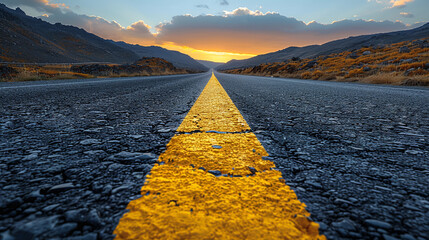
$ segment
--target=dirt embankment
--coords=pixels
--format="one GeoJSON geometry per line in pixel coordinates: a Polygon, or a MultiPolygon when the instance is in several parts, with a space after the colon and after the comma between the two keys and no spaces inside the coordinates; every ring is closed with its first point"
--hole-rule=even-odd
{"type": "Polygon", "coordinates": [[[46,65],[28,64],[18,64],[0,65],[0,77],[1,81],[27,81],[38,80],[61,79],[86,78],[113,77],[125,77],[146,76],[165,75],[180,74],[195,73],[188,70],[179,69],[169,62],[160,58],[143,58],[132,64],[126,64],[122,65],[116,64],[81,64],[77,65],[65,64],[50,64],[46,65]]]}

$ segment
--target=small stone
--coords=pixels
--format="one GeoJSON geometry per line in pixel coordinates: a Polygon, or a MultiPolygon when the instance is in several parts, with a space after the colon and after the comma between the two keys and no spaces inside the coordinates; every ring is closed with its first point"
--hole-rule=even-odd
{"type": "Polygon", "coordinates": [[[65,220],[68,222],[85,223],[87,218],[87,209],[81,208],[83,209],[71,210],[67,211],[65,214],[65,220]]]}
{"type": "Polygon", "coordinates": [[[33,153],[29,155],[28,155],[23,158],[23,160],[28,161],[34,160],[38,158],[38,154],[37,153],[33,153]]]}
{"type": "Polygon", "coordinates": [[[143,135],[129,135],[129,137],[137,140],[142,138],[145,136],[143,135]]]}
{"type": "Polygon", "coordinates": [[[379,186],[375,186],[376,189],[386,191],[393,191],[389,188],[379,186]]]}
{"type": "Polygon", "coordinates": [[[416,240],[412,235],[408,234],[402,234],[401,237],[401,239],[406,240],[416,240]]]}
{"type": "Polygon", "coordinates": [[[88,233],[88,234],[81,236],[75,236],[67,238],[67,240],[97,240],[97,234],[95,233],[88,233]]]}
{"type": "Polygon", "coordinates": [[[248,166],[248,168],[251,172],[252,174],[256,174],[256,172],[259,172],[253,167],[248,166]]]}
{"type": "Polygon", "coordinates": [[[399,240],[399,239],[386,234],[383,234],[383,238],[386,240],[399,240]]]}
{"type": "Polygon", "coordinates": [[[93,150],[89,151],[85,151],[84,154],[89,155],[101,155],[106,154],[106,152],[102,150],[93,150]]]}
{"type": "Polygon", "coordinates": [[[218,145],[212,145],[212,148],[217,149],[222,149],[222,146],[218,145]]]}
{"type": "Polygon", "coordinates": [[[15,125],[12,121],[8,121],[4,123],[4,127],[9,129],[13,129],[15,126],[15,125]]]}
{"type": "Polygon", "coordinates": [[[410,50],[407,46],[403,46],[399,48],[399,53],[409,53],[410,51],[410,50]]]}
{"type": "Polygon", "coordinates": [[[207,170],[203,167],[199,167],[198,169],[205,171],[207,170]]]}
{"type": "Polygon", "coordinates": [[[365,51],[361,54],[365,56],[372,54],[372,52],[370,51],[365,51]]]}
{"type": "Polygon", "coordinates": [[[59,217],[60,216],[49,216],[51,217],[37,218],[29,222],[20,222],[16,224],[15,225],[12,230],[11,233],[15,238],[16,239],[34,239],[41,235],[42,234],[51,231],[55,226],[58,221],[59,217]]]}
{"type": "Polygon", "coordinates": [[[80,141],[80,144],[83,145],[89,145],[100,144],[101,142],[99,140],[95,139],[88,139],[80,141]]]}
{"type": "Polygon", "coordinates": [[[158,130],[159,133],[167,133],[171,131],[169,128],[166,128],[158,130]]]}
{"type": "Polygon", "coordinates": [[[347,231],[354,231],[356,230],[356,226],[354,222],[352,220],[348,219],[343,219],[342,221],[338,222],[333,222],[332,225],[333,226],[337,228],[339,228],[343,229],[347,231]]]}
{"type": "Polygon", "coordinates": [[[414,150],[406,150],[405,153],[412,155],[424,154],[423,153],[422,151],[414,150]]]}
{"type": "Polygon", "coordinates": [[[314,187],[315,188],[322,189],[323,187],[320,183],[312,181],[305,181],[305,183],[314,187]]]}
{"type": "Polygon", "coordinates": [[[57,193],[67,191],[76,187],[72,184],[74,183],[63,183],[65,184],[61,184],[51,187],[48,191],[48,193],[57,193]]]}
{"type": "Polygon", "coordinates": [[[404,208],[414,211],[422,211],[420,209],[414,206],[408,204],[404,204],[404,208]]]}
{"type": "Polygon", "coordinates": [[[215,176],[221,176],[222,175],[221,171],[217,170],[209,170],[208,173],[213,174],[215,176]]]}
{"type": "Polygon", "coordinates": [[[54,228],[51,235],[53,237],[65,237],[71,233],[76,229],[77,229],[78,225],[77,223],[66,223],[64,224],[63,224],[54,228]]]}
{"type": "Polygon", "coordinates": [[[18,197],[16,198],[6,202],[6,204],[5,204],[7,208],[11,209],[15,209],[22,205],[24,202],[22,198],[18,197]]]}
{"type": "Polygon", "coordinates": [[[112,172],[117,170],[123,167],[124,167],[124,165],[116,163],[111,164],[108,168],[108,171],[112,171],[112,172]]]}
{"type": "Polygon", "coordinates": [[[51,211],[61,205],[59,204],[53,204],[48,206],[47,206],[42,209],[43,212],[47,212],[51,211]]]}
{"type": "Polygon", "coordinates": [[[102,193],[104,195],[109,195],[111,193],[113,188],[112,185],[109,184],[107,185],[103,188],[102,193]]]}
{"type": "Polygon", "coordinates": [[[372,219],[369,219],[365,220],[365,223],[371,226],[378,228],[387,229],[391,229],[392,227],[392,225],[386,222],[381,221],[372,219]]]}
{"type": "Polygon", "coordinates": [[[334,203],[338,205],[342,204],[346,204],[351,205],[353,204],[349,201],[342,199],[338,198],[334,200],[334,203]]]}
{"type": "Polygon", "coordinates": [[[130,186],[128,185],[123,185],[121,186],[116,188],[111,191],[112,194],[114,194],[120,191],[125,190],[130,188],[130,186]]]}
{"type": "Polygon", "coordinates": [[[101,221],[98,213],[96,209],[92,209],[89,213],[87,219],[87,223],[88,223],[93,226],[97,227],[101,225],[101,221]]]}

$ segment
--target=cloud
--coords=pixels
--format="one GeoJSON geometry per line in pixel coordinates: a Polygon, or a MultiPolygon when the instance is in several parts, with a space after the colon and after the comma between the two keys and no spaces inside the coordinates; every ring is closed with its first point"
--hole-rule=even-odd
{"type": "Polygon", "coordinates": [[[209,9],[209,6],[205,4],[200,4],[195,6],[198,8],[204,8],[209,9]]]}
{"type": "Polygon", "coordinates": [[[408,18],[414,18],[414,15],[410,13],[406,12],[402,12],[399,14],[403,17],[408,18]]]}
{"type": "Polygon", "coordinates": [[[402,8],[406,7],[407,3],[410,3],[414,1],[415,0],[368,0],[368,2],[375,2],[379,4],[389,5],[388,6],[388,8],[402,8]]]}
{"type": "Polygon", "coordinates": [[[97,35],[106,39],[119,40],[143,44],[153,44],[155,39],[150,30],[151,27],[147,25],[142,21],[138,21],[127,27],[123,27],[115,21],[109,21],[101,17],[78,14],[72,11],[69,7],[64,4],[52,4],[47,0],[3,0],[4,3],[11,6],[25,6],[30,7],[42,13],[40,18],[49,22],[54,23],[59,22],[63,24],[76,26],[84,29],[89,32],[97,35]]]}
{"type": "MultiPolygon", "coordinates": [[[[226,11],[224,11],[224,15],[227,16],[237,16],[252,15],[256,16],[267,15],[258,10],[254,11],[247,9],[249,8],[241,7],[240,7],[230,12],[226,11]]],[[[266,14],[270,13],[272,12],[269,12],[266,14]]]]}
{"type": "Polygon", "coordinates": [[[225,6],[229,5],[229,2],[226,0],[220,0],[220,5],[224,5],[225,6]]]}
{"type": "MultiPolygon", "coordinates": [[[[407,26],[401,22],[365,20],[346,20],[336,21],[329,24],[323,24],[313,21],[308,23],[273,12],[263,12],[259,10],[252,10],[243,7],[230,11],[225,11],[220,15],[202,15],[198,16],[182,15],[173,17],[170,22],[166,22],[156,26],[157,34],[152,34],[149,26],[142,21],[138,21],[125,28],[115,21],[110,21],[101,17],[78,14],[74,12],[64,4],[52,4],[46,0],[2,0],[7,4],[13,6],[28,6],[40,12],[41,18],[52,23],[58,22],[79,27],[104,38],[136,44],[147,45],[174,46],[179,49],[185,49],[187,53],[198,54],[205,54],[215,56],[215,52],[221,53],[225,56],[229,53],[245,56],[252,54],[261,54],[286,48],[290,46],[303,46],[315,44],[320,44],[330,41],[351,36],[401,30],[413,27],[407,26]]],[[[413,14],[401,13],[402,16],[411,17],[413,14]]]]}
{"type": "Polygon", "coordinates": [[[258,10],[252,11],[246,8],[239,8],[229,12],[225,11],[222,16],[215,16],[203,15],[197,16],[185,15],[173,17],[171,22],[161,24],[156,27],[158,32],[157,41],[160,45],[164,42],[173,42],[178,45],[209,51],[230,52],[253,54],[259,54],[279,50],[291,46],[301,46],[324,43],[333,40],[350,36],[383,32],[387,32],[406,29],[406,25],[400,22],[384,21],[380,22],[372,20],[344,20],[338,21],[328,24],[321,24],[314,21],[307,24],[294,18],[289,18],[273,12],[269,12],[263,13],[258,10]]]}
{"type": "Polygon", "coordinates": [[[401,8],[405,7],[407,3],[413,2],[415,0],[390,0],[390,3],[393,5],[390,7],[395,8],[401,8]]]}

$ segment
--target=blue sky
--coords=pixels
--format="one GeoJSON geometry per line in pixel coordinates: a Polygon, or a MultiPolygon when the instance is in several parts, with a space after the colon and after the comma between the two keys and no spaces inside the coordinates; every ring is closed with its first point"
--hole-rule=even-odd
{"type": "Polygon", "coordinates": [[[160,0],[154,1],[134,0],[0,0],[11,8],[20,7],[28,14],[53,23],[57,22],[82,28],[103,38],[143,45],[156,45],[186,53],[197,59],[201,59],[224,62],[233,59],[241,59],[294,46],[304,46],[314,44],[321,44],[334,40],[359,35],[403,30],[419,26],[429,21],[429,0],[263,0],[207,0],[160,0]]]}
{"type": "Polygon", "coordinates": [[[383,1],[353,0],[253,0],[227,0],[228,5],[220,5],[222,1],[218,0],[203,1],[199,0],[158,0],[154,1],[136,0],[107,1],[85,0],[56,0],[50,2],[60,3],[64,3],[72,8],[74,12],[90,15],[100,16],[108,20],[115,20],[123,26],[128,26],[137,21],[142,20],[147,24],[153,27],[162,22],[170,21],[172,17],[179,15],[190,14],[194,16],[205,14],[220,15],[225,11],[231,11],[240,7],[246,7],[252,10],[260,10],[264,12],[270,11],[277,12],[284,16],[296,18],[305,22],[315,21],[325,24],[344,19],[373,19],[378,21],[387,20],[394,21],[399,20],[408,24],[412,24],[416,22],[429,21],[429,0],[418,0],[407,3],[405,7],[401,8],[391,8],[390,0],[383,1]],[[399,14],[405,12],[413,14],[414,18],[406,18],[399,14]],[[201,7],[204,5],[210,8],[201,7]]]}

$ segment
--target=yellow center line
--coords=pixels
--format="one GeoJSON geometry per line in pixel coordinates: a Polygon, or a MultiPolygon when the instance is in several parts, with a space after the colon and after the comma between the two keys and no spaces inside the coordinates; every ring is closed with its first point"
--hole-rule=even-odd
{"type": "Polygon", "coordinates": [[[142,197],[130,202],[127,208],[129,212],[124,214],[114,232],[116,239],[326,239],[324,235],[319,235],[318,224],[307,219],[310,215],[305,209],[305,204],[300,202],[294,192],[285,183],[279,171],[273,169],[275,166],[273,162],[262,159],[267,153],[254,134],[250,132],[250,128],[234,104],[213,74],[209,82],[177,130],[180,133],[175,135],[168,144],[165,152],[161,154],[141,190],[142,197]]]}

